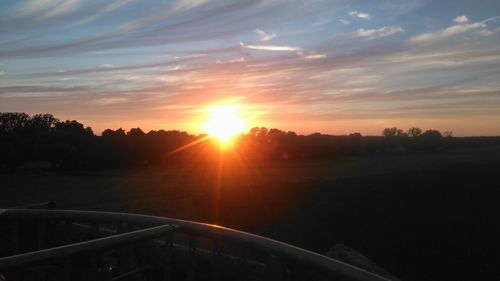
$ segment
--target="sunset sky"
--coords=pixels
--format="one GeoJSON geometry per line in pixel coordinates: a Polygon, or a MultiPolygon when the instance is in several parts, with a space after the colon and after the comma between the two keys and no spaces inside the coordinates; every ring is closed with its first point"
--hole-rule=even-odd
{"type": "Polygon", "coordinates": [[[418,127],[453,131],[455,135],[500,135],[500,0],[394,1],[343,1],[245,0],[223,1],[198,0],[156,1],[123,0],[107,1],[67,0],[0,1],[0,111],[17,111],[29,113],[51,113],[62,119],[76,119],[100,133],[105,128],[180,129],[199,134],[209,106],[220,104],[237,104],[249,126],[267,126],[304,133],[344,134],[356,131],[366,135],[379,135],[384,127],[418,127]]]}

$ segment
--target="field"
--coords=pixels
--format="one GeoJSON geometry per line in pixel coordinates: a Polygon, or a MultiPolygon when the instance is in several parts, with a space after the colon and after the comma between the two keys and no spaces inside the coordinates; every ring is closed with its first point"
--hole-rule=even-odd
{"type": "Polygon", "coordinates": [[[343,157],[333,160],[319,160],[264,163],[253,163],[241,161],[230,155],[210,166],[154,167],[132,169],[62,173],[36,171],[0,172],[0,208],[45,201],[54,201],[57,208],[129,212],[156,215],[214,223],[263,235],[325,254],[333,245],[344,244],[363,254],[402,280],[494,280],[499,274],[498,266],[500,247],[497,239],[500,233],[498,200],[500,193],[500,147],[483,147],[435,153],[388,153],[343,157]]]}

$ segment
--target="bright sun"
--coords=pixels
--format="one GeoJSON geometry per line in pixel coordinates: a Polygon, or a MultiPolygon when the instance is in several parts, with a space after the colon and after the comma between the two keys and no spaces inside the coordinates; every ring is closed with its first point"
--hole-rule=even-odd
{"type": "Polygon", "coordinates": [[[226,143],[232,139],[236,135],[241,133],[245,131],[246,124],[238,115],[238,106],[225,105],[221,105],[208,109],[211,115],[204,127],[207,133],[212,136],[220,140],[221,142],[226,143]]]}

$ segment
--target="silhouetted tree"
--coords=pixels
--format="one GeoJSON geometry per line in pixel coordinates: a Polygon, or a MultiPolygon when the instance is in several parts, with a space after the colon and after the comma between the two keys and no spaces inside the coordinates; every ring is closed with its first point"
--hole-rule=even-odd
{"type": "Polygon", "coordinates": [[[426,130],[420,137],[422,141],[423,147],[425,150],[432,151],[436,151],[442,144],[442,135],[438,130],[434,130],[430,129],[431,130],[426,130]]]}
{"type": "Polygon", "coordinates": [[[438,130],[434,130],[430,129],[431,130],[426,130],[422,135],[422,137],[435,139],[439,139],[443,136],[442,135],[438,130]]]}
{"type": "Polygon", "coordinates": [[[145,133],[139,128],[131,128],[127,134],[128,137],[141,137],[145,136],[145,133]]]}
{"type": "Polygon", "coordinates": [[[268,131],[268,129],[264,127],[261,127],[258,132],[257,136],[263,138],[267,137],[268,131]]]}
{"type": "Polygon", "coordinates": [[[422,134],[422,130],[420,128],[416,127],[413,127],[408,129],[407,134],[411,137],[417,137],[421,135],[422,134]]]}
{"type": "Polygon", "coordinates": [[[386,137],[392,137],[396,136],[398,132],[398,128],[397,127],[394,127],[390,128],[386,128],[382,131],[382,135],[386,137]]]}
{"type": "Polygon", "coordinates": [[[403,129],[400,129],[396,127],[391,127],[393,128],[386,128],[382,131],[382,135],[386,137],[406,137],[407,135],[404,131],[403,129]]]}
{"type": "Polygon", "coordinates": [[[55,125],[60,121],[51,114],[37,114],[33,116],[32,116],[30,120],[29,121],[29,127],[37,131],[47,131],[55,127],[55,125]]]}
{"type": "Polygon", "coordinates": [[[250,135],[255,136],[257,136],[260,130],[260,128],[258,127],[254,127],[250,130],[249,134],[250,132],[250,135]]]}
{"type": "Polygon", "coordinates": [[[29,115],[25,113],[13,112],[6,112],[0,114],[0,131],[4,133],[18,133],[23,129],[28,126],[29,120],[30,122],[30,117],[29,115]]]}
{"type": "MultiPolygon", "coordinates": [[[[115,130],[107,129],[102,132],[102,136],[95,136],[91,128],[87,127],[75,120],[60,121],[51,114],[36,114],[31,117],[27,114],[13,112],[9,113],[0,113],[0,167],[20,167],[29,160],[42,161],[50,161],[56,169],[81,169],[105,167],[118,167],[149,164],[177,164],[184,161],[210,162],[215,159],[217,146],[203,140],[204,135],[195,136],[181,131],[152,130],[146,133],[139,128],[133,128],[126,132],[121,128],[115,130]],[[177,150],[182,147],[189,147],[189,149],[177,150]]],[[[304,136],[291,131],[286,132],[275,128],[253,127],[248,134],[238,137],[238,145],[234,147],[242,157],[256,161],[275,159],[279,161],[312,158],[331,158],[339,155],[363,153],[405,151],[431,151],[451,146],[459,141],[464,144],[471,142],[469,139],[457,138],[443,140],[442,134],[436,130],[427,130],[423,134],[421,129],[414,127],[404,131],[396,127],[384,129],[382,133],[385,137],[364,137],[359,133],[353,133],[346,136],[335,136],[318,133],[304,136]],[[413,138],[406,138],[409,134],[413,138]]],[[[445,132],[444,136],[451,136],[451,132],[445,132]]],[[[482,143],[489,143],[485,139],[482,143]]]]}
{"type": "Polygon", "coordinates": [[[126,134],[124,130],[121,128],[120,128],[115,131],[116,130],[107,129],[102,132],[102,137],[108,139],[116,139],[125,138],[126,134]]]}
{"type": "Polygon", "coordinates": [[[275,128],[271,129],[270,129],[267,135],[270,138],[276,139],[282,137],[286,135],[286,133],[285,132],[275,128]]]}
{"type": "Polygon", "coordinates": [[[81,168],[89,165],[93,155],[94,135],[90,127],[84,127],[84,125],[75,120],[67,120],[63,122],[57,122],[54,127],[54,134],[55,140],[53,144],[53,151],[54,157],[52,160],[56,162],[58,166],[67,169],[81,168]]]}

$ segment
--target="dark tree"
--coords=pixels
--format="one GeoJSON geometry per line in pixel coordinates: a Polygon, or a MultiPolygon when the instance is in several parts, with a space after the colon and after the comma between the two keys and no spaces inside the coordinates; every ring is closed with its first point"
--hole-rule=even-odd
{"type": "Polygon", "coordinates": [[[253,136],[257,136],[259,132],[260,128],[259,130],[259,127],[254,127],[250,130],[249,134],[253,136]]]}
{"type": "Polygon", "coordinates": [[[443,137],[449,138],[453,137],[453,132],[451,131],[444,131],[443,133],[443,137]]]}
{"type": "Polygon", "coordinates": [[[394,127],[390,128],[386,128],[382,131],[382,135],[386,137],[392,137],[397,136],[398,130],[398,128],[397,127],[394,127]]]}
{"type": "Polygon", "coordinates": [[[435,130],[429,129],[431,130],[426,130],[422,135],[422,137],[432,139],[439,139],[443,136],[442,135],[439,130],[435,130]]]}
{"type": "Polygon", "coordinates": [[[416,127],[413,127],[408,129],[407,134],[411,137],[417,137],[421,135],[422,134],[422,130],[420,128],[416,127]]]}

